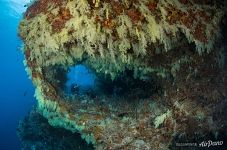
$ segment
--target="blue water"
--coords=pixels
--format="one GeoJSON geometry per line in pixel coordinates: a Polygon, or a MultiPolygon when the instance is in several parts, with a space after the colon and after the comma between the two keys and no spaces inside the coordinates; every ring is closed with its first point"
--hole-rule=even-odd
{"type": "Polygon", "coordinates": [[[30,110],[32,106],[35,102],[34,97],[34,88],[26,73],[24,69],[23,60],[23,56],[19,48],[22,44],[17,35],[17,27],[20,19],[25,8],[23,7],[26,3],[26,0],[0,0],[0,62],[0,150],[15,150],[20,149],[20,142],[16,134],[16,130],[19,120],[23,118],[26,113],[30,110]]]}
{"type": "Polygon", "coordinates": [[[70,67],[69,71],[67,75],[66,90],[69,94],[74,94],[70,91],[72,87],[72,85],[75,85],[79,87],[80,88],[80,92],[83,92],[83,90],[87,91],[85,90],[93,89],[95,85],[95,81],[96,77],[94,73],[86,67],[83,65],[77,65],[73,67],[70,67]]]}

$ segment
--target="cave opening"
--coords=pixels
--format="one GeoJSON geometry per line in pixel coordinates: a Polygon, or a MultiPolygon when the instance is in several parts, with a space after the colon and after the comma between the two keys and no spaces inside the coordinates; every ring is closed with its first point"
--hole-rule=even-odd
{"type": "Polygon", "coordinates": [[[96,75],[87,67],[83,65],[79,64],[80,65],[77,65],[70,67],[68,72],[67,73],[67,80],[65,83],[65,92],[70,95],[81,95],[90,93],[94,91],[95,89],[95,85],[96,75]]]}
{"type": "Polygon", "coordinates": [[[125,70],[124,72],[119,75],[116,79],[112,80],[110,78],[106,77],[102,77],[97,79],[98,80],[97,84],[97,88],[104,94],[113,97],[120,97],[126,99],[145,99],[150,97],[154,94],[158,93],[159,91],[160,90],[158,85],[152,77],[147,77],[146,79],[142,79],[136,78],[133,76],[133,70],[125,70]]]}
{"type": "Polygon", "coordinates": [[[120,102],[124,101],[129,102],[136,101],[151,98],[155,94],[160,94],[161,89],[158,85],[153,77],[148,77],[145,79],[134,78],[133,74],[133,70],[126,70],[113,80],[109,77],[105,75],[97,73],[91,69],[87,66],[82,64],[78,64],[73,66],[65,67],[59,65],[46,68],[45,76],[48,82],[56,89],[58,94],[60,95],[62,100],[65,100],[65,98],[72,100],[76,98],[82,99],[86,97],[90,99],[99,99],[104,97],[110,100],[121,100],[117,102],[120,102]]]}

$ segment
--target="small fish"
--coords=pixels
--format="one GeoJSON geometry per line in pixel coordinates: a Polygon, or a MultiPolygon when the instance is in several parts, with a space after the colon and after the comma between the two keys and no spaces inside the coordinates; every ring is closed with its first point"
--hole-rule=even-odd
{"type": "Polygon", "coordinates": [[[28,92],[26,90],[23,95],[24,96],[26,96],[28,92]]]}

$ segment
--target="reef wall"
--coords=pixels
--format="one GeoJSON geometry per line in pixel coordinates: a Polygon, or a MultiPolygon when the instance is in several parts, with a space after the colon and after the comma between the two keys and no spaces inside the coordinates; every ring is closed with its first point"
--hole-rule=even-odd
{"type": "Polygon", "coordinates": [[[88,145],[85,141],[80,138],[80,134],[76,133],[71,133],[73,132],[64,129],[50,126],[46,118],[43,117],[36,109],[37,108],[33,108],[25,118],[19,122],[19,125],[17,129],[17,133],[21,141],[21,149],[24,150],[36,149],[41,150],[52,150],[50,149],[59,150],[93,150],[93,149],[92,145],[88,145]]]}
{"type": "Polygon", "coordinates": [[[227,88],[226,66],[224,46],[222,38],[222,29],[225,23],[226,3],[219,1],[174,0],[170,1],[164,0],[118,0],[114,1],[106,0],[35,0],[28,8],[19,26],[19,34],[24,42],[25,67],[36,88],[35,95],[38,101],[38,108],[40,112],[52,126],[58,126],[74,132],[80,133],[87,142],[94,144],[95,149],[169,149],[174,146],[173,142],[180,139],[191,140],[200,140],[204,138],[209,138],[211,133],[217,137],[222,133],[226,132],[226,124],[227,116],[224,110],[227,106],[226,92],[227,88]],[[69,67],[77,64],[82,64],[93,70],[100,80],[113,84],[117,81],[128,86],[123,87],[131,90],[123,96],[97,95],[93,96],[87,95],[70,97],[64,94],[63,89],[69,67]],[[143,90],[150,94],[144,96],[143,90]]]}

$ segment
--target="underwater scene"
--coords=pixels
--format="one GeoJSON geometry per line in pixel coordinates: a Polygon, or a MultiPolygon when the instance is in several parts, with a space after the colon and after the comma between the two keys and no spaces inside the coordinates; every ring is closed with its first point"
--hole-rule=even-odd
{"type": "Polygon", "coordinates": [[[0,107],[2,122],[0,126],[0,150],[151,150],[227,150],[227,1],[223,0],[0,0],[1,51],[1,63],[3,68],[0,73],[1,77],[0,107]]]}

